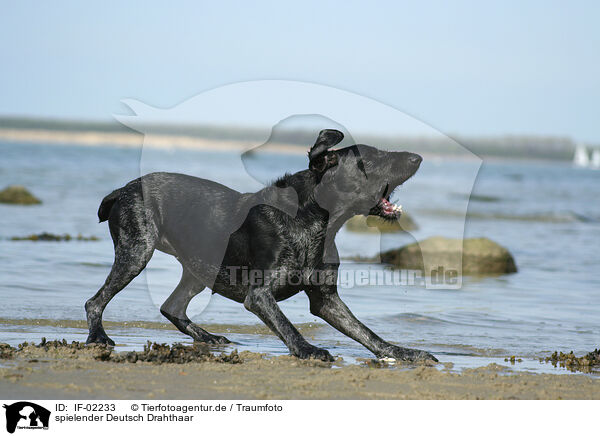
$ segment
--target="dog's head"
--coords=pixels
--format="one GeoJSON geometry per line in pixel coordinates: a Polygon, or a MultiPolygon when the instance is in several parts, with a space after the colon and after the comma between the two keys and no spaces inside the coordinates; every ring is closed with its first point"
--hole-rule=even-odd
{"type": "Polygon", "coordinates": [[[418,169],[422,160],[420,155],[408,152],[386,152],[370,146],[359,144],[336,150],[329,150],[342,141],[344,136],[340,131],[329,129],[320,132],[316,142],[309,152],[309,169],[317,175],[318,183],[317,187],[319,204],[326,209],[342,207],[348,214],[374,215],[390,220],[398,219],[402,212],[401,207],[390,202],[390,197],[394,189],[410,178],[418,169]]]}

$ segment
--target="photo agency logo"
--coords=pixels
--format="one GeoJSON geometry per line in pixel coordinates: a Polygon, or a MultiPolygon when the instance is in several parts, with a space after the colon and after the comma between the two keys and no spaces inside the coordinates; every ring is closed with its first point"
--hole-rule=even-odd
{"type": "MultiPolygon", "coordinates": [[[[209,90],[168,109],[155,108],[136,100],[122,100],[134,114],[115,116],[121,123],[144,134],[140,163],[141,175],[157,172],[181,173],[212,181],[205,184],[206,203],[197,204],[192,200],[185,200],[186,210],[169,210],[169,232],[188,247],[187,256],[203,268],[203,275],[187,274],[173,257],[155,254],[145,275],[153,302],[159,307],[169,297],[176,283],[190,288],[185,297],[189,313],[198,314],[208,306],[212,292],[204,292],[218,280],[238,283],[242,280],[263,282],[273,272],[222,263],[232,234],[239,229],[256,206],[267,205],[293,219],[305,212],[307,196],[329,217],[321,252],[300,254],[307,267],[274,274],[287,281],[335,280],[341,288],[359,286],[422,286],[432,289],[456,289],[462,286],[462,244],[448,263],[442,262],[436,250],[420,249],[420,241],[441,232],[452,240],[463,240],[468,203],[482,160],[457,142],[404,112],[370,98],[327,86],[294,81],[264,80],[238,83],[209,90]],[[402,222],[404,211],[395,201],[402,201],[409,211],[434,207],[440,200],[435,183],[445,180],[436,167],[441,158],[413,138],[428,138],[429,143],[443,144],[443,155],[470,161],[454,187],[453,213],[432,229],[423,227],[413,231],[402,222]],[[387,273],[383,264],[395,263],[383,254],[410,242],[414,245],[412,262],[399,274],[387,273]],[[309,170],[318,175],[314,192],[301,192],[281,178],[284,174],[301,174],[309,170]],[[361,263],[342,263],[340,272],[316,277],[310,256],[321,257],[323,264],[335,264],[349,252],[361,263]],[[384,225],[399,225],[403,230],[401,236],[385,233],[371,219],[379,219],[384,225]],[[366,230],[364,235],[350,233],[344,223],[355,217],[366,230]],[[247,194],[244,201],[232,201],[235,195],[215,187],[213,181],[247,194]],[[405,189],[402,184],[409,179],[413,179],[405,189]]],[[[143,184],[147,178],[141,181],[146,209],[153,215],[156,187],[143,184]]],[[[173,253],[172,242],[160,240],[158,250],[173,253]]],[[[178,190],[164,194],[174,199],[191,188],[181,185],[178,190]]],[[[255,249],[268,250],[270,236],[265,234],[264,246],[255,249]]],[[[317,228],[307,239],[321,237],[317,228]]]]}
{"type": "Polygon", "coordinates": [[[21,401],[8,405],[2,405],[5,409],[6,423],[6,429],[8,433],[14,433],[16,429],[23,430],[33,430],[42,429],[47,430],[49,426],[49,421],[51,412],[45,408],[35,403],[25,401],[21,401]]]}

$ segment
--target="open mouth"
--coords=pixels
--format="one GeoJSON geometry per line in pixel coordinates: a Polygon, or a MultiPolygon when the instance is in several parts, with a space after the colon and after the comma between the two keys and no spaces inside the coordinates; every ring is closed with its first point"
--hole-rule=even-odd
{"type": "Polygon", "coordinates": [[[386,184],[385,188],[383,190],[382,195],[378,202],[374,207],[369,210],[369,215],[379,216],[385,219],[392,220],[397,219],[401,216],[402,212],[402,206],[391,202],[390,197],[393,192],[395,188],[390,189],[390,185],[386,184]]]}

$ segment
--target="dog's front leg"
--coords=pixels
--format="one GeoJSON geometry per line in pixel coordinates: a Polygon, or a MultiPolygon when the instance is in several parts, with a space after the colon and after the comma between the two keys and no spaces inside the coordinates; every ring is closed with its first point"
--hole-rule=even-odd
{"type": "Polygon", "coordinates": [[[427,359],[438,361],[433,355],[424,351],[396,346],[385,341],[368,328],[358,320],[340,298],[335,287],[327,287],[325,288],[318,288],[308,292],[311,313],[321,318],[339,331],[360,343],[380,358],[386,357],[390,357],[405,361],[413,361],[427,359]]]}
{"type": "Polygon", "coordinates": [[[303,359],[314,358],[326,361],[333,361],[334,359],[327,350],[316,347],[307,342],[282,312],[270,290],[267,286],[252,288],[245,299],[244,304],[245,308],[259,317],[287,346],[292,354],[303,359]]]}

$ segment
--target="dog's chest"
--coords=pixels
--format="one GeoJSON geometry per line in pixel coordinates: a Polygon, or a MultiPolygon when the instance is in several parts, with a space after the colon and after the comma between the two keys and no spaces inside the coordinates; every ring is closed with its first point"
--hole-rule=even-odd
{"type": "Polygon", "coordinates": [[[304,268],[313,268],[322,263],[323,255],[323,249],[325,237],[325,233],[322,227],[317,225],[309,225],[301,227],[300,231],[291,232],[287,235],[287,239],[290,249],[290,257],[288,260],[294,267],[299,269],[304,268]]]}

